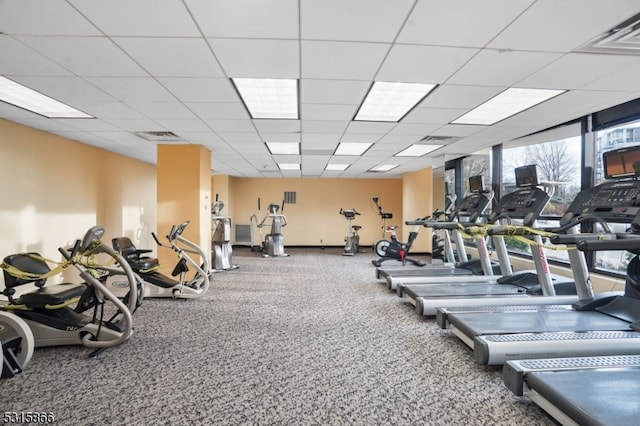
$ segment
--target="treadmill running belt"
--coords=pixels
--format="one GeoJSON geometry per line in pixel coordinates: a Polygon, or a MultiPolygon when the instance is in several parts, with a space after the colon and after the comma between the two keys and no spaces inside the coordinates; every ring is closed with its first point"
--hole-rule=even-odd
{"type": "Polygon", "coordinates": [[[553,371],[529,373],[527,377],[528,387],[536,392],[580,425],[614,425],[618,426],[639,424],[640,401],[637,397],[640,393],[640,367],[631,368],[627,367],[618,369],[571,370],[565,371],[553,371]]]}
{"type": "Polygon", "coordinates": [[[601,331],[618,330],[629,331],[629,323],[594,311],[575,311],[571,310],[557,311],[541,311],[479,312],[448,315],[450,325],[457,328],[467,336],[471,337],[480,335],[514,333],[527,333],[565,331],[579,332],[596,330],[601,331]]]}

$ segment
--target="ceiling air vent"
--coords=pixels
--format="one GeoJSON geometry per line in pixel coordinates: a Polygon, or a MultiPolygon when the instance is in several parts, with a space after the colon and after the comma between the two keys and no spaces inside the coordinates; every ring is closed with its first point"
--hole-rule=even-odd
{"type": "Polygon", "coordinates": [[[426,136],[419,140],[421,142],[445,144],[451,143],[457,141],[461,139],[460,137],[446,136],[426,136]]]}
{"type": "Polygon", "coordinates": [[[135,135],[149,141],[158,142],[183,141],[183,139],[174,133],[170,131],[139,131],[134,133],[135,135]]]}
{"type": "Polygon", "coordinates": [[[613,28],[601,34],[583,46],[574,51],[578,52],[640,55],[640,14],[638,14],[617,25],[613,28]]]}

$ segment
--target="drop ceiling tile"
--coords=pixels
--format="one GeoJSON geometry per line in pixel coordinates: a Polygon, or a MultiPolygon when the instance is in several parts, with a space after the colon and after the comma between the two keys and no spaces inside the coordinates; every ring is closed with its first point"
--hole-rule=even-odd
{"type": "Polygon", "coordinates": [[[339,80],[328,80],[306,79],[301,81],[300,90],[301,103],[308,103],[357,105],[361,104],[364,99],[371,84],[367,81],[339,80]]]}
{"type": "Polygon", "coordinates": [[[92,132],[115,131],[120,131],[117,127],[110,123],[103,120],[97,119],[92,119],[89,118],[85,119],[55,119],[58,121],[66,124],[70,127],[83,131],[92,132]]]}
{"type": "Polygon", "coordinates": [[[127,77],[148,76],[146,72],[111,41],[105,37],[69,37],[65,36],[43,37],[21,36],[19,40],[54,61],[62,67],[77,75],[84,76],[110,76],[127,77]]]}
{"type": "Polygon", "coordinates": [[[96,26],[103,32],[110,36],[200,36],[198,29],[188,11],[181,2],[172,0],[154,0],[152,4],[144,1],[114,0],[104,2],[89,0],[70,0],[70,3],[74,6],[96,26]]]}
{"type": "Polygon", "coordinates": [[[580,87],[581,90],[595,90],[618,91],[636,91],[640,90],[640,63],[637,64],[612,73],[597,79],[580,87]]]}
{"type": "Polygon", "coordinates": [[[262,139],[266,142],[287,142],[300,143],[300,133],[280,133],[260,132],[262,139]]]}
{"type": "Polygon", "coordinates": [[[118,101],[126,103],[161,102],[176,102],[175,97],[154,79],[150,77],[127,78],[109,77],[97,77],[86,79],[92,84],[111,96],[118,101]]]}
{"type": "Polygon", "coordinates": [[[244,0],[240,2],[233,0],[186,0],[186,5],[195,17],[197,24],[206,37],[268,38],[293,39],[299,39],[299,29],[298,20],[299,16],[298,5],[298,0],[244,0]]]}
{"type": "Polygon", "coordinates": [[[17,0],[3,0],[0,4],[0,27],[4,33],[11,34],[36,35],[100,35],[99,31],[79,13],[65,1],[17,0]]]}
{"type": "Polygon", "coordinates": [[[249,119],[250,117],[245,107],[239,102],[234,103],[228,102],[224,103],[202,102],[189,102],[184,105],[190,110],[193,111],[194,114],[203,119],[249,119]]]}
{"type": "Polygon", "coordinates": [[[260,136],[255,132],[245,132],[223,131],[218,131],[214,129],[219,136],[233,147],[237,144],[248,143],[262,144],[262,140],[260,136]]]}
{"type": "Polygon", "coordinates": [[[143,118],[142,114],[139,113],[127,105],[120,102],[97,102],[85,101],[76,103],[75,107],[91,115],[105,120],[118,119],[136,119],[143,118]]]}
{"type": "Polygon", "coordinates": [[[346,134],[341,137],[340,142],[343,143],[376,143],[381,137],[381,135],[373,134],[346,134]]]}
{"type": "Polygon", "coordinates": [[[433,0],[420,0],[416,5],[396,41],[401,43],[449,46],[483,47],[514,19],[532,4],[535,0],[494,0],[479,2],[475,0],[461,0],[456,2],[454,6],[450,3],[433,0]]]}
{"type": "Polygon", "coordinates": [[[223,73],[205,40],[201,38],[173,38],[120,37],[111,39],[117,44],[141,66],[152,75],[160,77],[223,77],[223,73]]]}
{"type": "Polygon", "coordinates": [[[317,134],[342,134],[346,129],[349,123],[346,121],[324,121],[302,120],[301,123],[301,128],[304,135],[317,134]]]}
{"type": "Polygon", "coordinates": [[[512,86],[519,81],[561,57],[559,53],[509,51],[503,51],[491,49],[483,49],[448,80],[446,84],[492,86],[512,86]]]}
{"type": "Polygon", "coordinates": [[[445,84],[437,87],[427,98],[420,103],[419,108],[440,108],[469,109],[474,108],[504,90],[502,87],[476,86],[462,86],[445,84]]]}
{"type": "Polygon", "coordinates": [[[381,136],[385,134],[395,127],[397,123],[385,122],[377,122],[351,121],[345,134],[378,134],[381,136]]]}
{"type": "Polygon", "coordinates": [[[188,131],[193,132],[202,132],[211,130],[207,126],[202,120],[198,119],[176,119],[164,118],[162,119],[155,119],[156,122],[168,130],[174,132],[188,131]]]}
{"type": "MultiPolygon", "coordinates": [[[[301,137],[303,145],[303,147],[310,146],[310,149],[315,149],[312,147],[319,146],[323,147],[330,146],[335,146],[339,141],[342,135],[338,133],[313,133],[303,132],[301,137]]],[[[304,127],[304,121],[303,124],[304,127]]]]}
{"type": "Polygon", "coordinates": [[[341,121],[339,120],[349,121],[354,117],[359,105],[345,105],[313,104],[301,104],[301,117],[304,121],[305,119],[321,121],[325,120],[332,121],[341,121]]]}
{"type": "Polygon", "coordinates": [[[299,78],[299,42],[295,40],[268,40],[246,39],[208,39],[226,75],[230,77],[277,78],[299,78]]]}
{"type": "Polygon", "coordinates": [[[636,64],[640,61],[637,56],[625,55],[604,55],[580,53],[574,53],[565,55],[556,61],[518,82],[519,87],[549,88],[552,89],[572,89],[579,88],[593,81],[611,74],[618,69],[625,68],[636,64]]]}
{"type": "Polygon", "coordinates": [[[218,132],[256,132],[252,122],[248,119],[244,120],[233,120],[229,119],[221,120],[210,119],[203,120],[213,131],[218,132]]]}
{"type": "Polygon", "coordinates": [[[190,102],[239,102],[239,97],[228,78],[168,78],[166,77],[158,79],[161,84],[174,94],[176,98],[185,103],[190,102]]]}
{"type": "Polygon", "coordinates": [[[17,75],[28,76],[32,75],[39,76],[71,76],[71,73],[39,53],[34,51],[11,37],[5,36],[0,38],[0,50],[3,59],[0,63],[0,74],[11,78],[12,75],[17,75]]]}
{"type": "Polygon", "coordinates": [[[426,108],[418,107],[409,112],[403,119],[402,123],[407,124],[411,123],[434,124],[447,124],[467,112],[469,109],[459,108],[426,108]]]}
{"type": "Polygon", "coordinates": [[[356,80],[369,80],[373,78],[384,58],[389,48],[389,44],[375,43],[359,43],[337,42],[311,41],[302,40],[301,53],[301,77],[306,78],[356,80]]]}
{"type": "Polygon", "coordinates": [[[195,118],[196,116],[192,111],[183,104],[175,101],[171,102],[140,102],[134,101],[127,104],[133,109],[140,113],[140,114],[150,118],[179,118],[183,119],[190,118],[195,118]]]}
{"type": "Polygon", "coordinates": [[[283,133],[300,132],[300,120],[290,120],[268,119],[253,119],[253,123],[258,131],[262,133],[283,133]]]}
{"type": "Polygon", "coordinates": [[[413,5],[414,0],[398,0],[391,2],[384,0],[352,0],[348,1],[336,0],[307,0],[301,3],[301,38],[309,40],[338,40],[384,42],[393,42],[413,5]]]}
{"type": "Polygon", "coordinates": [[[376,75],[375,79],[379,81],[389,81],[431,83],[443,83],[453,74],[457,71],[478,52],[478,49],[448,47],[395,44],[376,75]]]}
{"type": "Polygon", "coordinates": [[[553,0],[538,0],[490,42],[487,47],[491,48],[556,52],[569,52],[581,46],[598,35],[610,29],[638,12],[638,4],[632,1],[618,0],[604,2],[600,0],[583,0],[578,5],[573,2],[560,2],[553,0]]]}
{"type": "Polygon", "coordinates": [[[113,102],[115,99],[89,83],[85,80],[78,77],[43,77],[29,76],[13,78],[13,80],[43,94],[65,103],[71,106],[80,105],[89,102],[113,102]]]}
{"type": "Polygon", "coordinates": [[[166,128],[162,126],[157,122],[150,119],[144,118],[132,119],[114,118],[116,119],[107,119],[105,120],[120,129],[131,132],[140,131],[151,131],[166,130],[166,128]]]}
{"type": "Polygon", "coordinates": [[[430,134],[443,126],[439,124],[430,124],[412,123],[408,123],[402,122],[395,126],[389,133],[389,135],[413,135],[417,137],[422,137],[430,134]]]}

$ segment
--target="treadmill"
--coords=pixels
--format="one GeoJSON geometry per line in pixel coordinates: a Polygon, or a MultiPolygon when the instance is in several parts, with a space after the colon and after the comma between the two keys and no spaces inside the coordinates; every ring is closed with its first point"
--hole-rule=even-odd
{"type": "MultiPolygon", "coordinates": [[[[600,240],[599,244],[612,243],[601,239],[613,233],[605,234],[560,234],[551,241],[555,243],[566,243],[572,239],[582,239],[577,244],[578,250],[569,251],[571,263],[580,301],[567,310],[550,310],[453,313],[448,315],[449,327],[457,337],[473,349],[475,360],[486,365],[499,365],[511,359],[517,359],[582,356],[592,354],[602,355],[615,354],[629,349],[615,339],[621,339],[629,344],[640,345],[640,335],[631,331],[630,324],[640,319],[640,291],[625,289],[625,294],[604,294],[594,295],[582,250],[586,250],[600,240]]],[[[614,235],[617,240],[628,240],[625,244],[636,244],[635,239],[640,238],[640,181],[636,179],[623,179],[629,175],[618,176],[615,172],[618,164],[631,164],[630,158],[640,158],[640,146],[612,151],[603,154],[606,178],[611,180],[580,192],[561,221],[562,227],[572,230],[582,223],[603,222],[631,224],[629,232],[614,235]]]]}
{"type": "Polygon", "coordinates": [[[424,277],[447,277],[455,275],[469,275],[482,274],[483,270],[478,260],[469,260],[466,252],[463,235],[459,232],[461,225],[477,223],[482,215],[489,206],[493,198],[493,192],[484,190],[482,175],[469,177],[470,194],[465,197],[451,210],[450,214],[446,215],[446,220],[441,220],[436,217],[424,221],[422,225],[436,231],[442,231],[445,242],[445,256],[449,262],[438,264],[431,264],[424,267],[408,267],[400,266],[376,268],[376,278],[386,280],[390,290],[395,290],[395,283],[398,278],[416,277],[420,279],[424,277]],[[455,244],[460,262],[455,262],[455,256],[452,245],[455,244]]]}
{"type": "MultiPolygon", "coordinates": [[[[553,275],[549,272],[548,263],[543,249],[541,236],[536,234],[533,238],[536,249],[531,251],[536,271],[522,271],[497,277],[485,277],[485,282],[443,282],[425,285],[400,283],[397,290],[398,294],[414,305],[418,314],[425,316],[435,316],[438,308],[449,306],[457,307],[518,304],[537,305],[541,303],[540,295],[547,297],[544,302],[553,306],[571,304],[578,300],[574,282],[570,278],[553,275]]],[[[521,188],[502,197],[490,218],[490,223],[498,223],[506,219],[510,220],[517,219],[522,220],[523,228],[527,229],[534,224],[550,198],[550,194],[538,187],[535,165],[516,168],[516,183],[521,188]]],[[[493,239],[501,264],[508,263],[508,256],[503,236],[508,232],[494,232],[493,239]]],[[[509,230],[511,228],[498,225],[495,229],[509,230]]],[[[488,231],[495,228],[490,224],[483,229],[488,231]]]]}
{"type": "MultiPolygon", "coordinates": [[[[426,268],[397,268],[393,270],[381,270],[376,273],[377,277],[385,279],[390,290],[396,290],[398,283],[418,283],[452,281],[471,281],[475,280],[486,281],[486,275],[492,275],[503,270],[502,263],[497,264],[489,258],[488,251],[484,250],[485,256],[480,255],[478,259],[468,260],[466,253],[462,231],[466,225],[472,225],[477,224],[483,214],[490,204],[493,198],[493,191],[484,189],[483,178],[480,174],[469,178],[470,194],[463,198],[452,214],[448,221],[426,220],[423,226],[431,228],[435,231],[445,231],[445,236],[450,233],[454,240],[461,261],[454,264],[437,265],[426,268]]],[[[483,236],[476,236],[476,245],[487,247],[483,236]]],[[[451,252],[448,257],[454,256],[451,252]]]]}
{"type": "MultiPolygon", "coordinates": [[[[503,369],[503,379],[505,384],[515,395],[528,397],[562,424],[608,424],[612,425],[637,424],[640,411],[640,402],[635,398],[620,398],[620,391],[624,390],[625,395],[634,396],[640,393],[640,348],[636,343],[635,347],[626,346],[625,352],[617,355],[574,357],[567,358],[512,360],[506,362],[503,369]]],[[[640,241],[626,240],[620,240],[578,244],[582,249],[607,250],[627,249],[636,255],[627,268],[626,291],[637,292],[640,285],[640,263],[637,258],[640,251],[640,241]]],[[[631,329],[640,337],[640,323],[631,323],[631,329]]],[[[611,346],[619,346],[621,342],[611,341],[611,346]]]]}

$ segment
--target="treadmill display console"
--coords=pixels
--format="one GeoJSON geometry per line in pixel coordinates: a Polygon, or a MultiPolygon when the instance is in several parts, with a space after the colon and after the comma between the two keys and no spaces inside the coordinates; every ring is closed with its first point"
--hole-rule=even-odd
{"type": "Polygon", "coordinates": [[[545,191],[539,188],[523,188],[504,195],[500,199],[490,218],[490,222],[493,223],[498,219],[498,216],[507,216],[512,219],[518,219],[523,220],[523,226],[532,226],[534,221],[540,214],[550,199],[550,195],[545,191]]]}
{"type": "Polygon", "coordinates": [[[604,220],[614,222],[628,222],[634,218],[640,211],[640,181],[634,180],[625,180],[627,181],[605,182],[595,187],[582,191],[569,207],[566,213],[571,213],[574,215],[582,215],[587,214],[599,216],[604,220]]]}

